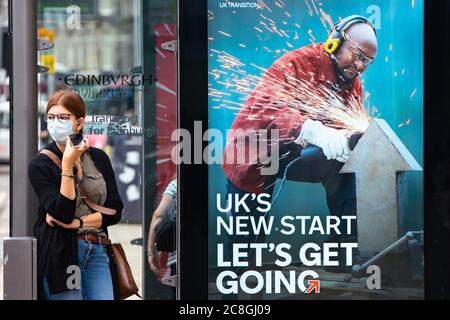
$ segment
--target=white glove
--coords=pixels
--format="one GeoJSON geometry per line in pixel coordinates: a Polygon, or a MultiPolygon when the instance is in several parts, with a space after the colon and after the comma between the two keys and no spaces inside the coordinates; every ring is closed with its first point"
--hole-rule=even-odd
{"type": "Polygon", "coordinates": [[[294,142],[305,147],[311,144],[320,147],[328,160],[335,159],[341,162],[345,162],[348,160],[350,153],[350,149],[344,131],[342,131],[324,126],[321,122],[309,119],[304,122],[301,132],[298,137],[294,142]]]}

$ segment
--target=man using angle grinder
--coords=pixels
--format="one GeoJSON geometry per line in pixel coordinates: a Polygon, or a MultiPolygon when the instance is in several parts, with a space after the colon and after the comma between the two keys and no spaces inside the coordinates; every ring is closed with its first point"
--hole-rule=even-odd
{"type": "MultiPolygon", "coordinates": [[[[305,101],[311,96],[330,101],[330,94],[346,106],[355,105],[362,107],[362,88],[359,75],[365,72],[377,54],[377,38],[375,29],[367,19],[361,16],[352,15],[346,18],[335,25],[325,43],[309,45],[290,52],[278,59],[266,72],[261,82],[250,95],[234,121],[231,132],[245,131],[249,129],[260,130],[279,129],[279,138],[278,142],[280,158],[278,174],[264,176],[261,172],[261,164],[255,163],[240,164],[227,162],[227,156],[239,154],[241,148],[248,148],[248,141],[241,143],[236,135],[228,135],[224,156],[223,169],[228,181],[227,188],[228,194],[239,194],[240,196],[251,193],[257,194],[266,193],[271,195],[273,204],[279,194],[273,197],[276,179],[282,178],[297,181],[320,183],[324,186],[330,215],[337,216],[356,216],[356,193],[354,175],[338,173],[349,157],[351,150],[357,142],[358,136],[354,136],[349,143],[349,132],[333,122],[333,118],[325,113],[320,117],[307,110],[301,110],[282,105],[273,99],[281,91],[274,83],[285,83],[286,91],[293,87],[290,79],[294,79],[297,87],[304,85],[308,90],[305,101]]],[[[231,254],[231,244],[236,243],[249,243],[263,241],[263,235],[256,236],[249,230],[250,234],[246,236],[233,235],[229,237],[228,254],[231,254]]],[[[333,242],[356,241],[356,222],[352,227],[353,233],[348,237],[333,235],[328,241],[333,242]]],[[[246,203],[250,210],[250,215],[263,216],[257,209],[258,203],[248,196],[246,203]]],[[[233,215],[248,215],[248,212],[229,213],[233,215]]],[[[344,270],[334,269],[339,272],[344,270]]]]}

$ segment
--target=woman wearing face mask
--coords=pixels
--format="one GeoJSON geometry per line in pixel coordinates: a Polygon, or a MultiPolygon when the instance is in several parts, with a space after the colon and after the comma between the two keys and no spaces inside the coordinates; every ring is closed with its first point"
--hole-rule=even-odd
{"type": "Polygon", "coordinates": [[[38,240],[38,277],[40,298],[50,300],[109,300],[114,298],[112,280],[106,246],[111,242],[108,238],[107,227],[119,222],[123,206],[116,184],[115,177],[109,158],[102,150],[90,147],[86,138],[80,145],[72,146],[69,134],[82,133],[87,109],[82,99],[78,94],[68,91],[59,91],[52,96],[48,102],[46,116],[49,133],[53,140],[48,146],[31,161],[28,168],[30,181],[38,197],[39,203],[38,218],[34,227],[34,234],[38,240]],[[80,195],[80,191],[94,203],[113,210],[113,214],[106,214],[93,210],[80,195]],[[59,158],[60,166],[55,163],[59,158]]]}

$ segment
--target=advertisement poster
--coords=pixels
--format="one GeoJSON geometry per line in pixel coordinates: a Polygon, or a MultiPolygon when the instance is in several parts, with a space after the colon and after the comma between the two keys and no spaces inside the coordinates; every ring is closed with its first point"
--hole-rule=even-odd
{"type": "Polygon", "coordinates": [[[423,299],[423,54],[423,0],[347,0],[338,1],[324,0],[222,1],[208,0],[208,48],[209,118],[207,159],[209,166],[209,299],[423,299]]]}

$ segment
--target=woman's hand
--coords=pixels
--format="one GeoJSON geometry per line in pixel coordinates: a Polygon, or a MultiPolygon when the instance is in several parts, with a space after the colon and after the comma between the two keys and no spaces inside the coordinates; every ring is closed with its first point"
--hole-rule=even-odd
{"type": "Polygon", "coordinates": [[[74,162],[89,148],[89,143],[88,139],[84,139],[82,144],[79,146],[72,146],[70,138],[67,138],[66,146],[64,152],[62,160],[63,165],[63,169],[67,169],[71,170],[74,162]]]}
{"type": "Polygon", "coordinates": [[[81,223],[78,218],[71,220],[73,221],[69,224],[65,224],[57,220],[47,213],[46,216],[46,222],[50,227],[54,227],[56,225],[63,228],[68,229],[77,229],[80,227],[81,223]]]}

